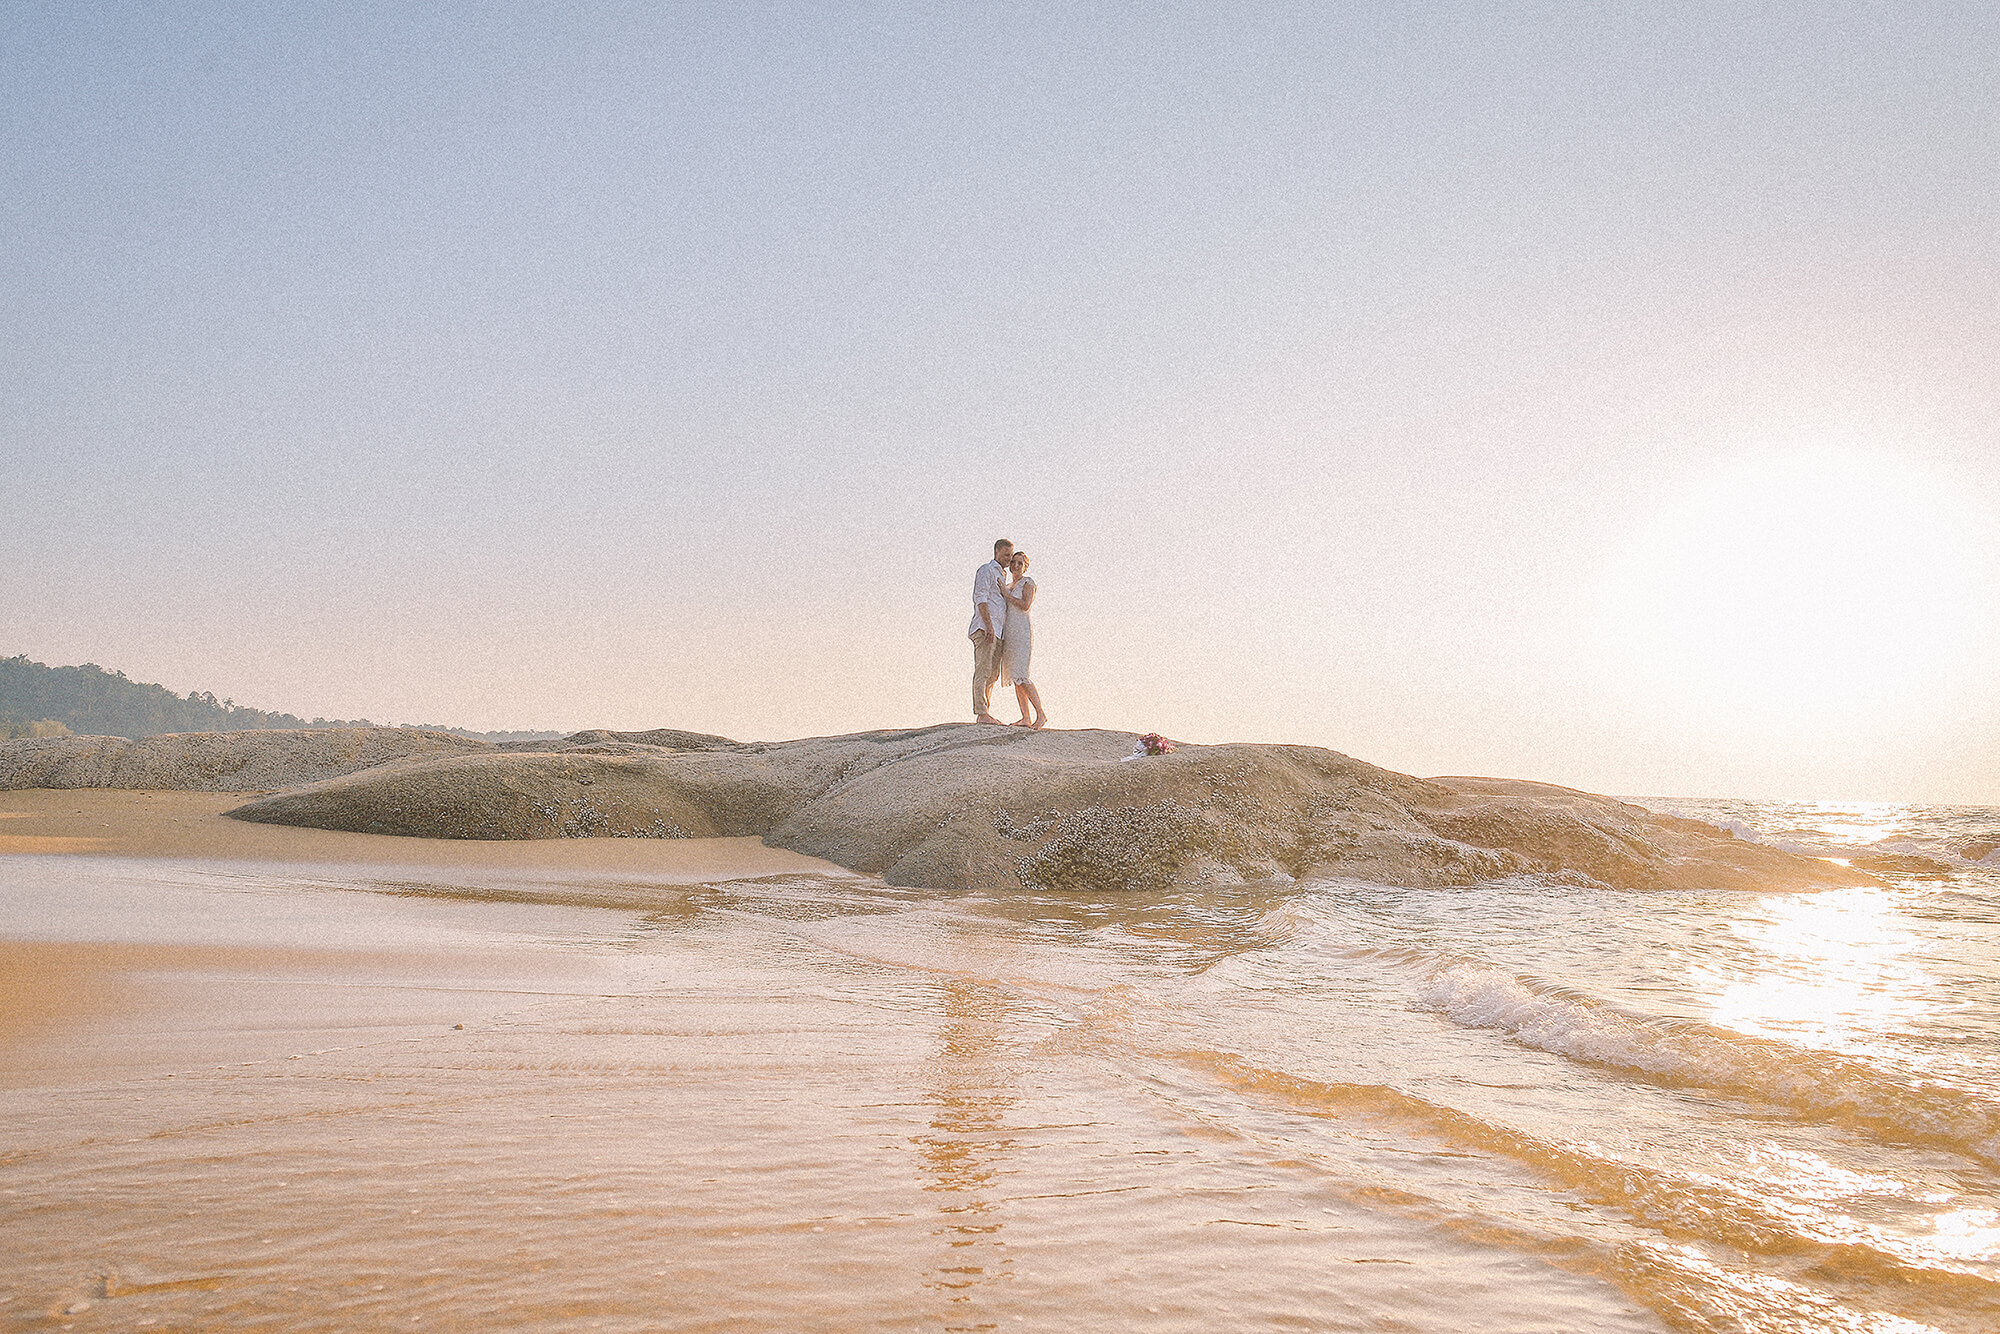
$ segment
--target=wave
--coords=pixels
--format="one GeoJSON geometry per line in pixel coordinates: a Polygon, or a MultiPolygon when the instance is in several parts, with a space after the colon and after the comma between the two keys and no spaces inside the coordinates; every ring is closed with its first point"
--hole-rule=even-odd
{"type": "Polygon", "coordinates": [[[1744,841],[1756,843],[1764,842],[1763,833],[1740,819],[1725,817],[1721,818],[1705,817],[1706,821],[1744,841]]]}
{"type": "Polygon", "coordinates": [[[1372,961],[1410,979],[1409,1004],[1465,1027],[1497,1031],[1524,1046],[1593,1065],[1629,1071],[1666,1085],[1707,1090],[1787,1114],[1815,1119],[1888,1143],[1942,1150],[2000,1168],[2000,1104],[1946,1084],[1916,1083],[1861,1059],[1692,1021],[1635,1014],[1596,997],[1426,943],[1356,939],[1358,924],[1329,919],[1325,906],[1294,902],[1268,913],[1261,924],[1267,938],[1332,956],[1372,961]]]}
{"type": "Polygon", "coordinates": [[[1728,830],[1741,840],[1766,846],[1795,855],[1818,858],[1845,858],[1860,849],[1856,844],[1830,836],[1823,831],[1807,828],[1789,828],[1778,830],[1760,830],[1738,819],[1712,819],[1708,822],[1728,830]]]}
{"type": "MultiPolygon", "coordinates": [[[[1678,1174],[1594,1151],[1593,1146],[1555,1142],[1389,1086],[1335,1083],[1271,1069],[1230,1051],[1178,1052],[1179,1064],[1220,1085],[1311,1115],[1347,1122],[1388,1121],[1399,1139],[1413,1131],[1458,1149],[1491,1154],[1523,1164],[1597,1207],[1612,1209],[1653,1235],[1651,1243],[1617,1245],[1599,1258],[1704,1329],[1726,1315],[1731,1328],[1794,1328],[1757,1318],[1806,1306],[1836,1316],[1823,1294],[1781,1278],[1774,1268],[1863,1296],[1896,1289],[1929,1318],[2000,1314],[2000,1289],[1991,1280],[1900,1247],[1892,1239],[1835,1218],[1816,1222],[1805,1213],[1708,1175],[1678,1174]],[[1748,1261],[1748,1272],[1701,1254],[1719,1242],[1748,1261]]],[[[1576,1229],[1553,1219],[1547,1240],[1573,1245],[1584,1239],[1576,1229]]],[[[1390,1192],[1370,1190],[1379,1203],[1393,1202],[1390,1192]]],[[[1935,1328],[1904,1323],[1896,1328],[1935,1328]]]]}
{"type": "Polygon", "coordinates": [[[2000,1168],[2000,1108],[1952,1088],[1912,1086],[1855,1059],[1699,1024],[1636,1017],[1592,998],[1480,963],[1460,962],[1439,967],[1416,993],[1415,1004],[1467,1027],[1496,1030],[1529,1047],[1593,1064],[1639,1072],[1665,1083],[1720,1092],[1814,1118],[1894,1143],[1943,1149],[2000,1168]]]}

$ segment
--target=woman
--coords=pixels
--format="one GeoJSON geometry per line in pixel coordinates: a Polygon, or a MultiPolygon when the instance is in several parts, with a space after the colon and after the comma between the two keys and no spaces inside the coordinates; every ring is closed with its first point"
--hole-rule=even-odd
{"type": "Polygon", "coordinates": [[[1013,685],[1022,716],[1013,725],[1040,729],[1047,726],[1047,716],[1037,689],[1030,677],[1032,634],[1030,611],[1037,592],[1036,581],[1028,576],[1029,558],[1025,552],[1015,551],[1007,564],[1012,580],[1002,589],[1007,604],[1001,648],[1002,683],[1013,685]]]}

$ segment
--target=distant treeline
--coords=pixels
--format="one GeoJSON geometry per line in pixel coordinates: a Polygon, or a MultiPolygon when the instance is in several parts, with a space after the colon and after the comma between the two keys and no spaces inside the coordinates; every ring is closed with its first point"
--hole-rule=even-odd
{"type": "MultiPolygon", "coordinates": [[[[0,660],[0,736],[47,736],[68,733],[136,738],[179,732],[375,726],[368,719],[348,720],[311,719],[236,705],[232,699],[219,700],[210,692],[191,692],[183,698],[157,684],[133,682],[121,671],[107,671],[94,664],[53,668],[19,655],[0,660]]],[[[472,732],[461,728],[429,728],[471,738],[495,741],[541,739],[559,735],[546,732],[472,732]]]]}

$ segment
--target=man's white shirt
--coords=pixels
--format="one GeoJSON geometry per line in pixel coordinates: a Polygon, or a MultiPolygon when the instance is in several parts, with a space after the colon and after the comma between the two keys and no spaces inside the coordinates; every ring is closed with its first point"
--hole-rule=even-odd
{"type": "Polygon", "coordinates": [[[968,638],[986,629],[978,613],[981,605],[987,606],[991,620],[991,632],[998,636],[1004,627],[1007,604],[1001,586],[1002,567],[996,559],[981,566],[976,573],[973,591],[973,614],[968,633],[968,638]]]}

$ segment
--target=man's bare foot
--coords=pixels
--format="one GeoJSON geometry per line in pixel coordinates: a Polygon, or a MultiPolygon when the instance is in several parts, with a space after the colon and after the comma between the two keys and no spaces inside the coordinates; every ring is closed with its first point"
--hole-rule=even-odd
{"type": "Polygon", "coordinates": [[[989,714],[981,714],[976,716],[974,720],[976,724],[997,725],[1001,725],[999,719],[989,714]]]}

